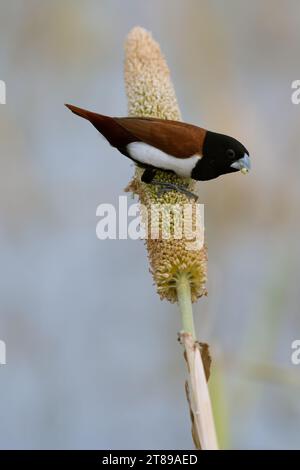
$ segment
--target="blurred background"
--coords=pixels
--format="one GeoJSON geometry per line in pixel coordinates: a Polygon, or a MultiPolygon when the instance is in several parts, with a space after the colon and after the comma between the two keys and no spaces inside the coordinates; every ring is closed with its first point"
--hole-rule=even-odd
{"type": "Polygon", "coordinates": [[[176,335],[181,326],[177,306],[159,300],[150,275],[143,241],[121,240],[99,241],[96,237],[96,207],[102,202],[116,204],[133,173],[131,162],[117,154],[91,126],[73,116],[63,105],[66,101],[108,115],[125,115],[127,106],[123,80],[123,43],[131,27],[139,25],[151,30],[167,58],[184,120],[216,131],[231,134],[243,142],[252,156],[253,169],[249,176],[232,175],[199,185],[200,198],[205,204],[205,219],[209,261],[208,296],[194,305],[198,338],[209,343],[214,360],[213,393],[222,445],[227,448],[300,448],[300,367],[291,363],[291,342],[300,337],[299,171],[299,132],[300,106],[291,104],[291,82],[300,78],[300,5],[298,1],[152,0],[148,3],[135,0],[25,0],[0,1],[0,79],[7,83],[7,105],[0,105],[0,248],[1,252],[0,313],[0,338],[7,343],[7,365],[0,366],[0,448],[5,449],[108,449],[192,449],[188,409],[184,393],[185,367],[176,335]]]}

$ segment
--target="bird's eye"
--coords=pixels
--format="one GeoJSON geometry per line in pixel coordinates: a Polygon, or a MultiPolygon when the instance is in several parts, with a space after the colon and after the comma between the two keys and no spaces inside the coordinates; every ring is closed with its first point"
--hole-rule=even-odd
{"type": "Polygon", "coordinates": [[[228,149],[226,152],[226,156],[230,159],[234,159],[235,157],[235,151],[232,149],[228,149]]]}

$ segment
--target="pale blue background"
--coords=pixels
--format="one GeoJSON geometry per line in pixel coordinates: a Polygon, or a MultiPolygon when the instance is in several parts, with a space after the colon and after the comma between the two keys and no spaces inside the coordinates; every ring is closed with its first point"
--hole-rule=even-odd
{"type": "Polygon", "coordinates": [[[141,241],[98,241],[95,236],[96,208],[100,202],[116,203],[133,172],[131,163],[111,149],[92,127],[71,115],[62,103],[69,102],[115,116],[127,114],[122,72],[124,37],[136,23],[151,30],[167,56],[184,119],[215,131],[230,133],[245,143],[253,158],[252,176],[233,175],[200,185],[201,200],[205,203],[206,231],[209,254],[209,297],[198,302],[195,310],[199,339],[209,342],[223,381],[219,394],[227,405],[229,446],[235,448],[300,448],[300,410],[299,399],[300,367],[290,365],[291,341],[300,337],[299,175],[300,171],[299,144],[300,107],[291,103],[291,81],[300,78],[300,2],[264,1],[128,0],[44,0],[0,0],[0,78],[7,83],[7,105],[0,105],[0,245],[1,249],[0,316],[0,339],[7,341],[7,366],[0,366],[0,447],[4,449],[79,448],[191,448],[190,426],[184,392],[185,369],[176,335],[180,325],[177,307],[159,300],[149,274],[145,249],[141,241]],[[275,366],[271,374],[265,372],[265,364],[275,366]]]}

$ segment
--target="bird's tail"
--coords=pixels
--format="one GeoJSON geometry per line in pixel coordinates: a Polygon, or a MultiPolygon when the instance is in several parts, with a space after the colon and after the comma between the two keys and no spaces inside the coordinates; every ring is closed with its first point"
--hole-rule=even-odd
{"type": "Polygon", "coordinates": [[[89,111],[69,104],[64,105],[69,109],[75,114],[91,122],[92,125],[109,141],[111,145],[116,146],[116,141],[120,146],[128,142],[128,132],[119,125],[114,118],[89,111]]]}
{"type": "Polygon", "coordinates": [[[93,121],[99,121],[102,119],[112,119],[107,116],[101,115],[87,110],[79,107],[68,104],[65,104],[65,106],[69,109],[75,114],[79,116],[88,120],[93,123],[93,121]]]}

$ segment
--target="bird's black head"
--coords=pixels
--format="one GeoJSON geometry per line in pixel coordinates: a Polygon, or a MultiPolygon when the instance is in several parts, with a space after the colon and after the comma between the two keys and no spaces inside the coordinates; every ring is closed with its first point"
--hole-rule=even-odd
{"type": "Polygon", "coordinates": [[[203,148],[203,155],[201,159],[194,168],[191,176],[193,179],[202,181],[212,179],[224,174],[240,171],[247,173],[250,169],[250,160],[248,151],[240,142],[233,138],[225,135],[207,131],[204,141],[203,148]]]}

